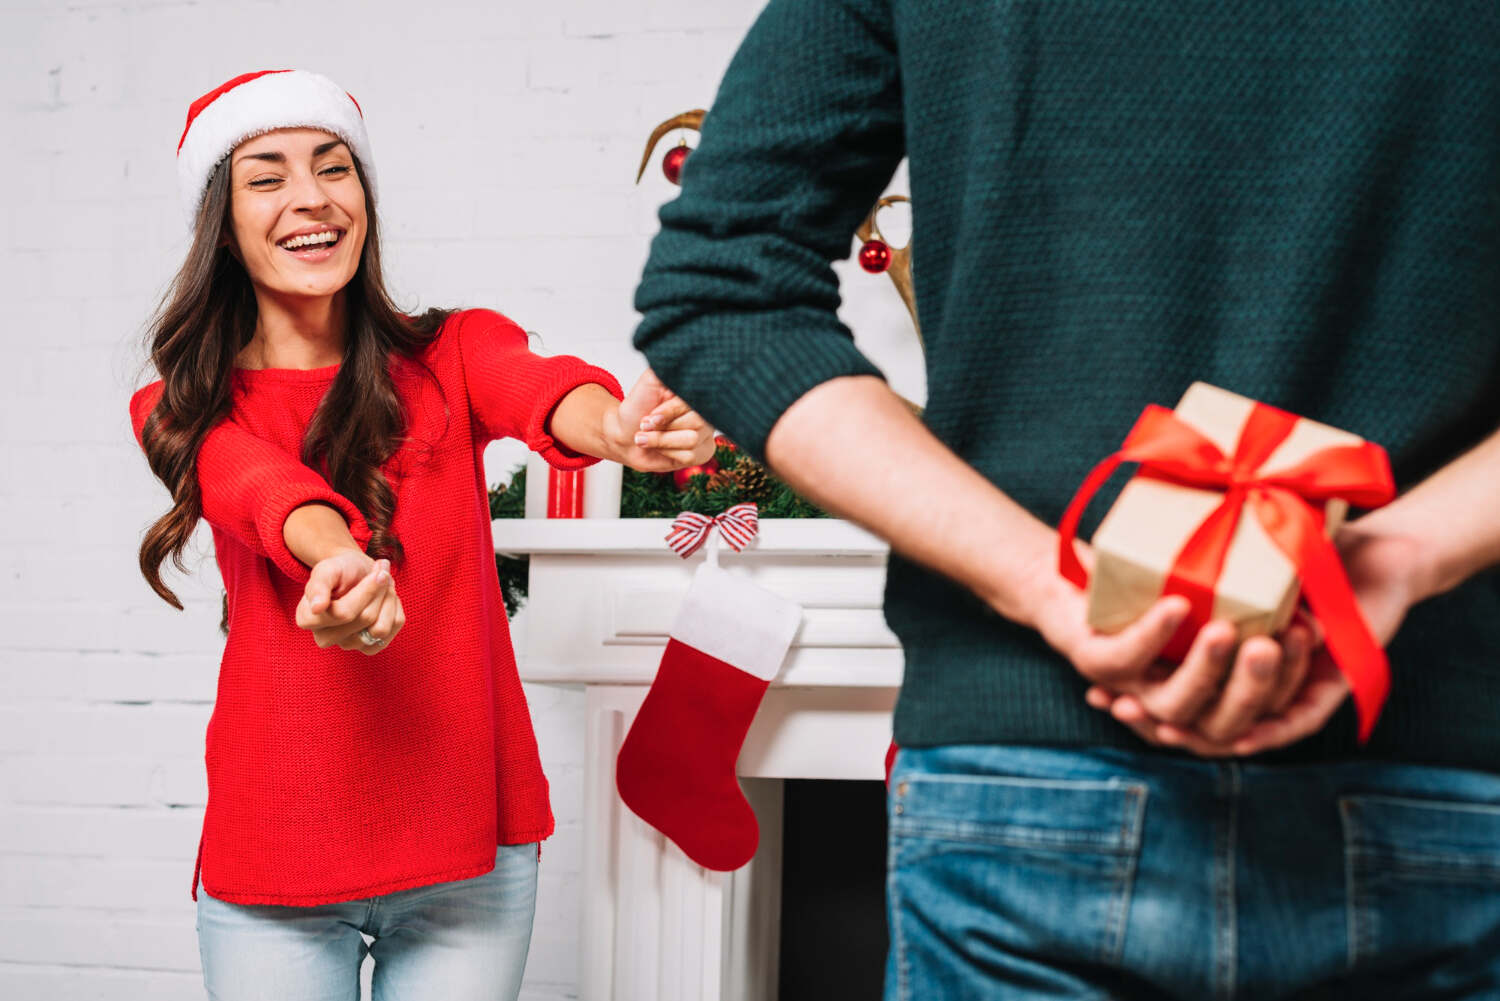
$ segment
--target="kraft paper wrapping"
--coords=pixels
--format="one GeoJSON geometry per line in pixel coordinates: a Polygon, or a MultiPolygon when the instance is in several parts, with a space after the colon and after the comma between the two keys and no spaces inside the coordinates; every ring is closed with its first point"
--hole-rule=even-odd
{"type": "MultiPolygon", "coordinates": [[[[1136,476],[1127,483],[1091,541],[1096,561],[1088,592],[1090,626],[1103,632],[1117,632],[1141,616],[1160,597],[1172,564],[1193,532],[1221,501],[1224,494],[1136,476]]],[[[1276,634],[1286,627],[1295,610],[1300,586],[1292,563],[1269,537],[1249,506],[1239,520],[1215,593],[1214,617],[1236,623],[1241,640],[1257,634],[1276,634]]],[[[1231,456],[1254,403],[1250,399],[1200,382],[1190,386],[1175,409],[1176,416],[1212,441],[1224,453],[1231,456]]],[[[1302,418],[1287,439],[1274,451],[1261,468],[1270,473],[1294,465],[1312,453],[1332,446],[1357,445],[1363,440],[1351,433],[1302,418]]],[[[1347,514],[1347,503],[1336,499],[1325,506],[1326,528],[1331,537],[1347,514]]]]}

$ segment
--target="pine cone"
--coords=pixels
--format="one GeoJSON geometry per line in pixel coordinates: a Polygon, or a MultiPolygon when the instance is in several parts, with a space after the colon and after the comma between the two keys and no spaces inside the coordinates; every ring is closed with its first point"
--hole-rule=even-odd
{"type": "Polygon", "coordinates": [[[775,487],[765,467],[746,459],[742,461],[736,469],[740,488],[746,500],[762,503],[773,493],[775,487]]]}
{"type": "Polygon", "coordinates": [[[739,480],[738,474],[735,470],[721,468],[709,476],[706,485],[706,490],[713,491],[734,488],[738,488],[739,480]]]}

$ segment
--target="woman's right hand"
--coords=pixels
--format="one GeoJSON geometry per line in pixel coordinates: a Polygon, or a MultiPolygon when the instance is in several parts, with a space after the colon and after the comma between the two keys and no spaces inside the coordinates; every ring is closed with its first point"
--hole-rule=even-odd
{"type": "Polygon", "coordinates": [[[404,625],[405,615],[391,575],[389,561],[372,559],[360,550],[350,548],[342,550],[314,564],[296,611],[296,625],[312,632],[319,648],[334,646],[372,656],[384,650],[404,625]],[[361,634],[367,630],[378,642],[367,644],[361,634]]]}

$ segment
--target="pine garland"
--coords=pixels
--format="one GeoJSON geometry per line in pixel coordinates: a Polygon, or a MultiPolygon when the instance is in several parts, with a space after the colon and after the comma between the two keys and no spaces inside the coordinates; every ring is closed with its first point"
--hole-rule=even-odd
{"type": "MultiPolygon", "coordinates": [[[[496,564],[502,595],[508,618],[513,618],[525,601],[528,593],[529,573],[529,554],[510,555],[496,553],[496,564]]],[[[523,464],[513,474],[510,483],[495,485],[489,492],[490,519],[524,517],[525,480],[526,470],[523,464]]]]}
{"type": "MultiPolygon", "coordinates": [[[[621,497],[621,518],[673,518],[686,510],[714,517],[740,502],[753,501],[758,505],[760,518],[825,518],[829,515],[796,493],[762,465],[733,447],[721,445],[714,456],[720,468],[711,475],[700,474],[692,477],[686,489],[678,490],[672,475],[624,470],[621,497]]],[[[496,555],[496,564],[507,613],[512,618],[528,597],[529,555],[496,555]]],[[[492,487],[489,494],[491,519],[524,517],[525,465],[516,468],[509,483],[492,487]]]]}

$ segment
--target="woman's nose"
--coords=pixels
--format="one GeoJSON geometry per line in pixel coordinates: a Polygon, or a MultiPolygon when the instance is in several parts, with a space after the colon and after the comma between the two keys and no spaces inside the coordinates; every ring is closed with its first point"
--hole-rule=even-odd
{"type": "Polygon", "coordinates": [[[294,207],[299,210],[317,210],[328,204],[328,197],[321,182],[315,174],[308,173],[296,176],[292,182],[294,207]]]}

